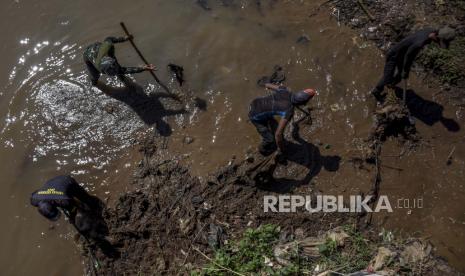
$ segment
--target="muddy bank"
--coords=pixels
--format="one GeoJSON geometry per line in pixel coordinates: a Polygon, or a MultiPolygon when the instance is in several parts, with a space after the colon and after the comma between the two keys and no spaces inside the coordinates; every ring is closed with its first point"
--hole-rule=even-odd
{"type": "Polygon", "coordinates": [[[465,6],[462,1],[421,1],[413,0],[407,1],[351,0],[349,1],[331,1],[332,9],[332,15],[339,21],[357,30],[362,38],[373,42],[384,51],[388,50],[392,45],[415,31],[424,27],[441,27],[447,25],[455,28],[457,36],[448,50],[441,49],[435,45],[429,46],[422,51],[413,68],[416,72],[421,74],[424,80],[430,84],[441,84],[445,90],[450,90],[449,94],[461,103],[465,84],[465,6]]]}
{"type": "Polygon", "coordinates": [[[164,273],[171,275],[181,272],[187,272],[207,261],[193,250],[194,246],[209,255],[216,249],[238,236],[247,228],[271,223],[281,226],[283,234],[292,235],[297,228],[309,235],[316,235],[321,231],[325,231],[336,225],[344,224],[351,220],[350,216],[337,214],[318,214],[310,215],[306,213],[287,214],[263,213],[263,196],[281,194],[283,187],[267,176],[267,170],[262,166],[257,174],[253,169],[265,159],[254,155],[243,161],[233,161],[220,171],[205,178],[192,177],[187,168],[179,164],[179,160],[159,160],[155,152],[157,146],[152,143],[144,146],[145,158],[134,173],[133,191],[123,195],[106,212],[104,216],[109,228],[108,239],[116,250],[121,253],[119,257],[113,258],[106,256],[98,248],[96,255],[100,262],[99,274],[105,275],[126,274],[143,274],[164,273]]]}
{"type": "MultiPolygon", "coordinates": [[[[298,172],[293,172],[292,165],[280,164],[270,159],[251,153],[246,160],[232,160],[229,164],[216,173],[204,178],[194,177],[190,174],[188,168],[180,164],[180,159],[161,160],[156,153],[158,145],[151,140],[142,147],[143,159],[134,173],[131,191],[123,195],[105,211],[104,218],[109,230],[108,239],[115,254],[108,254],[108,250],[101,250],[99,246],[91,246],[94,255],[88,255],[88,244],[82,239],[81,249],[87,260],[87,270],[90,274],[105,275],[144,275],[148,274],[185,275],[208,264],[210,260],[198,252],[214,258],[215,252],[229,246],[243,236],[246,229],[259,227],[266,224],[279,225],[279,237],[270,247],[276,247],[274,253],[293,242],[311,237],[326,237],[328,231],[338,226],[352,225],[359,229],[363,229],[364,236],[369,242],[364,257],[372,260],[368,269],[374,270],[388,269],[391,276],[403,270],[408,272],[420,265],[421,273],[415,275],[460,275],[443,261],[435,257],[431,245],[425,242],[411,239],[397,244],[392,239],[386,242],[386,235],[378,236],[379,230],[365,225],[363,217],[341,213],[320,213],[310,214],[306,212],[286,213],[264,213],[263,208],[263,196],[268,195],[276,195],[289,193],[316,196],[318,192],[311,189],[303,190],[298,188],[300,181],[293,181],[284,177],[300,176],[298,172]],[[384,256],[378,257],[380,249],[384,255],[387,251],[395,261],[388,262],[384,256]],[[93,257],[99,261],[98,269],[92,269],[93,257]],[[388,248],[376,249],[382,245],[388,248]]],[[[279,269],[285,267],[287,262],[280,256],[269,256],[279,269]]],[[[321,273],[322,265],[314,260],[308,264],[320,264],[314,274],[321,273]]],[[[328,269],[332,267],[328,259],[322,259],[328,269]]],[[[340,250],[351,251],[350,245],[344,248],[340,246],[340,250]]],[[[327,253],[314,248],[319,256],[327,253]]],[[[329,165],[328,161],[314,160],[329,165]]],[[[346,267],[343,271],[350,271],[351,267],[346,267]]],[[[357,267],[352,269],[360,269],[360,262],[357,267]]],[[[285,275],[296,275],[295,272],[285,275]]]]}

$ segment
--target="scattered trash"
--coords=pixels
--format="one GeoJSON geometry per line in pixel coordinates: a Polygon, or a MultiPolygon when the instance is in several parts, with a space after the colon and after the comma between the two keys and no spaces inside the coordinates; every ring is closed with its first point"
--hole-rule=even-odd
{"type": "Polygon", "coordinates": [[[225,239],[224,238],[224,232],[221,226],[216,225],[214,224],[210,224],[210,228],[208,236],[208,243],[210,247],[215,248],[219,248],[223,243],[225,239]]]}
{"type": "Polygon", "coordinates": [[[392,251],[389,249],[385,247],[379,247],[378,250],[377,254],[374,259],[370,262],[370,267],[375,271],[377,271],[387,266],[397,254],[397,253],[392,251]]]}
{"type": "Polygon", "coordinates": [[[414,241],[409,245],[407,245],[401,254],[401,263],[418,263],[423,261],[428,257],[429,257],[432,250],[432,246],[428,243],[418,241],[414,241]]]}
{"type": "Polygon", "coordinates": [[[266,83],[279,84],[283,83],[285,81],[286,77],[282,67],[278,65],[276,65],[273,70],[273,74],[272,72],[271,76],[264,76],[260,78],[257,82],[258,85],[260,86],[264,86],[266,83]]]}

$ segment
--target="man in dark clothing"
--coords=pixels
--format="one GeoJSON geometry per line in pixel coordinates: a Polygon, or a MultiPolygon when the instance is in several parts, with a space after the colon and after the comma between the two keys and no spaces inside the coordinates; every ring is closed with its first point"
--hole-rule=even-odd
{"type": "Polygon", "coordinates": [[[259,152],[264,155],[269,155],[279,148],[283,152],[283,134],[286,126],[293,116],[295,106],[305,105],[316,93],[314,89],[307,89],[292,94],[286,87],[272,84],[265,84],[266,88],[273,90],[272,95],[257,98],[253,100],[250,106],[249,117],[250,121],[254,124],[257,130],[262,137],[262,141],[259,147],[259,152]],[[279,125],[274,118],[275,115],[281,117],[279,125]]]}
{"type": "Polygon", "coordinates": [[[98,198],[90,195],[79,185],[75,179],[69,176],[58,176],[46,182],[42,188],[32,193],[30,201],[33,206],[37,207],[40,214],[52,221],[58,220],[60,216],[60,208],[68,217],[70,223],[74,225],[77,231],[87,239],[92,239],[105,255],[110,256],[117,256],[118,252],[113,247],[105,238],[109,232],[108,228],[102,216],[104,205],[98,198]]]}
{"type": "Polygon", "coordinates": [[[111,76],[117,76],[121,78],[126,74],[132,74],[150,70],[156,70],[155,66],[151,65],[146,65],[142,67],[124,67],[120,66],[115,56],[115,49],[114,44],[124,42],[133,38],[129,37],[122,37],[118,38],[112,37],[108,37],[102,42],[98,42],[88,46],[84,52],[84,61],[87,67],[89,75],[91,79],[92,85],[96,85],[101,74],[105,74],[111,76]]]}
{"type": "Polygon", "coordinates": [[[390,49],[386,56],[386,61],[383,76],[371,93],[379,100],[381,99],[381,94],[386,86],[391,89],[403,79],[408,79],[411,67],[416,57],[422,49],[433,41],[440,44],[444,48],[448,47],[449,43],[455,36],[455,31],[449,27],[445,27],[439,30],[431,28],[426,28],[408,36],[390,49]]]}
{"type": "Polygon", "coordinates": [[[75,179],[69,176],[58,176],[46,182],[42,188],[32,193],[30,201],[33,206],[37,207],[40,214],[52,221],[58,220],[60,213],[59,208],[66,212],[70,217],[71,223],[74,223],[74,218],[78,210],[88,212],[94,209],[99,208],[98,203],[98,199],[90,195],[77,183],[75,179]]]}

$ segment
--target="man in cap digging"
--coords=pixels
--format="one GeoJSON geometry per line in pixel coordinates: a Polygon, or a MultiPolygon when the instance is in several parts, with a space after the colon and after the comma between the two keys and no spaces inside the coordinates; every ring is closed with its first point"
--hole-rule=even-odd
{"type": "Polygon", "coordinates": [[[115,56],[115,49],[114,44],[129,41],[132,37],[122,37],[118,38],[112,37],[108,37],[102,42],[98,42],[88,46],[84,52],[84,61],[87,67],[90,78],[93,86],[97,85],[100,75],[105,74],[111,76],[118,76],[123,82],[125,74],[131,74],[143,72],[143,71],[156,70],[156,67],[152,65],[147,65],[140,67],[121,67],[115,56]]]}
{"type": "Polygon", "coordinates": [[[383,76],[375,87],[371,92],[378,102],[383,100],[383,96],[381,94],[386,86],[392,90],[402,79],[407,80],[409,76],[410,70],[414,60],[419,53],[424,47],[432,42],[436,42],[443,48],[448,48],[450,43],[455,37],[455,30],[449,27],[444,27],[439,30],[431,28],[426,28],[408,36],[398,43],[389,49],[387,53],[383,76]]]}
{"type": "Polygon", "coordinates": [[[96,235],[92,232],[93,225],[98,225],[100,218],[97,219],[98,215],[102,210],[103,204],[99,199],[87,193],[84,188],[80,186],[74,178],[65,175],[55,177],[49,180],[39,189],[32,193],[30,200],[31,205],[37,207],[39,213],[50,221],[55,221],[59,219],[61,214],[60,209],[69,218],[69,222],[75,225],[79,229],[80,233],[96,235]],[[95,221],[89,222],[91,218],[95,221]]]}
{"type": "Polygon", "coordinates": [[[294,108],[297,106],[302,106],[308,103],[308,101],[316,95],[316,91],[313,89],[306,89],[298,92],[292,93],[285,87],[268,83],[264,85],[268,89],[273,90],[272,94],[267,96],[257,98],[252,101],[250,105],[249,118],[256,128],[258,132],[262,137],[262,141],[259,147],[259,152],[263,155],[268,156],[278,149],[284,153],[283,136],[284,130],[289,122],[292,118],[294,113],[294,108]],[[280,117],[279,124],[274,118],[275,116],[280,117]]]}

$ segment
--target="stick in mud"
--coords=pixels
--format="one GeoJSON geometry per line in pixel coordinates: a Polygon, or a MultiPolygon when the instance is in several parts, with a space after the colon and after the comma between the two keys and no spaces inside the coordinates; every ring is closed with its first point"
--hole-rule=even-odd
{"type": "Polygon", "coordinates": [[[454,145],[453,147],[447,158],[447,162],[446,163],[447,165],[451,165],[452,163],[453,158],[452,158],[456,148],[454,145]]]}
{"type": "Polygon", "coordinates": [[[357,0],[358,5],[360,6],[363,11],[364,11],[371,21],[374,21],[375,18],[374,17],[368,9],[363,3],[362,0],[357,0]]]}
{"type": "Polygon", "coordinates": [[[232,270],[219,264],[215,262],[201,251],[197,248],[194,248],[195,250],[205,258],[210,261],[215,265],[234,274],[237,275],[241,276],[245,276],[245,275],[232,270]]]}
{"type": "MultiPolygon", "coordinates": [[[[147,65],[149,65],[149,63],[145,58],[141,52],[135,44],[133,40],[133,38],[132,37],[129,41],[143,62],[147,65]]],[[[162,83],[156,75],[151,69],[150,72],[150,73],[158,84],[168,93],[172,94],[166,85],[162,83]]],[[[120,24],[124,31],[128,37],[131,37],[131,35],[128,30],[124,23],[125,22],[120,22],[120,24]]]]}
{"type": "MultiPolygon", "coordinates": [[[[379,158],[381,151],[381,143],[380,145],[377,141],[375,148],[375,176],[370,194],[370,195],[374,195],[373,196],[369,203],[373,206],[377,199],[378,199],[381,180],[381,163],[379,158]]],[[[371,225],[372,223],[373,213],[370,213],[370,214],[366,221],[366,225],[371,225]]]]}

